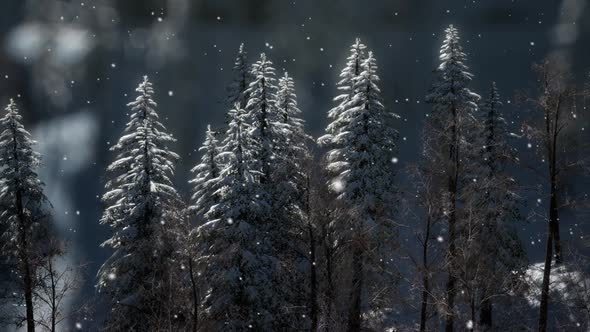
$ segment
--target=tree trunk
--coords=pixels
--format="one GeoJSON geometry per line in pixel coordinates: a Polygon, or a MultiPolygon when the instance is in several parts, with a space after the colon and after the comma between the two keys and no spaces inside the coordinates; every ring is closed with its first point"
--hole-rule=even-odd
{"type": "Polygon", "coordinates": [[[449,179],[449,197],[451,205],[449,214],[448,247],[448,258],[447,267],[448,277],[446,285],[446,301],[447,311],[445,322],[445,332],[452,332],[454,323],[454,303],[456,292],[455,286],[456,284],[456,280],[454,268],[454,262],[456,255],[456,246],[455,242],[456,234],[456,192],[457,190],[456,177],[451,176],[449,179]]]}
{"type": "Polygon", "coordinates": [[[19,241],[21,246],[20,251],[20,256],[22,268],[24,293],[25,299],[26,312],[27,332],[34,332],[35,328],[35,324],[33,306],[33,273],[31,270],[31,264],[29,254],[29,242],[28,236],[30,229],[29,225],[27,224],[22,201],[22,196],[20,190],[16,190],[16,205],[20,226],[20,237],[19,241]]]}
{"type": "MultiPolygon", "coordinates": [[[[551,182],[551,192],[549,212],[549,221],[547,239],[547,244],[542,287],[539,320],[539,331],[543,332],[547,330],[549,288],[551,269],[551,263],[553,256],[553,241],[557,241],[560,237],[556,234],[558,227],[558,219],[557,202],[555,180],[555,176],[554,171],[552,171],[551,182]]],[[[557,263],[557,248],[560,246],[555,242],[556,254],[556,265],[557,263]]]]}
{"type": "Polygon", "coordinates": [[[551,264],[553,257],[553,246],[555,246],[555,254],[556,264],[562,263],[561,248],[559,232],[559,223],[557,201],[557,149],[558,129],[561,100],[560,97],[554,113],[553,120],[550,116],[547,111],[545,116],[549,166],[550,202],[546,253],[543,278],[539,316],[539,332],[546,332],[548,324],[548,311],[549,289],[551,270],[551,264]],[[550,124],[552,119],[553,125],[550,124]]]}
{"type": "Polygon", "coordinates": [[[428,299],[429,293],[429,288],[428,290],[429,285],[428,278],[424,275],[423,282],[423,286],[421,307],[420,324],[420,332],[426,332],[427,310],[428,299]]]}
{"type": "Polygon", "coordinates": [[[484,298],[481,303],[480,310],[480,322],[481,330],[484,331],[490,331],[492,328],[492,310],[493,308],[492,303],[490,298],[484,298]]]}
{"type": "Polygon", "coordinates": [[[350,296],[348,319],[348,325],[347,332],[355,332],[360,331],[361,325],[361,300],[363,281],[363,272],[362,251],[359,244],[356,245],[353,251],[352,266],[353,271],[351,295],[350,296]]]}
{"type": "Polygon", "coordinates": [[[317,331],[318,325],[318,302],[317,279],[316,256],[316,251],[315,238],[312,226],[310,222],[308,225],[310,252],[310,299],[309,297],[310,305],[311,332],[317,331]]]}
{"type": "Polygon", "coordinates": [[[454,262],[456,255],[456,226],[457,216],[456,211],[457,205],[458,177],[460,164],[459,151],[459,134],[457,125],[458,119],[456,106],[453,104],[451,108],[453,119],[452,118],[451,132],[452,136],[449,148],[450,169],[448,174],[448,189],[450,205],[448,224],[448,260],[447,265],[448,279],[446,285],[446,301],[447,311],[445,321],[445,332],[453,332],[454,318],[454,303],[456,292],[455,288],[456,280],[454,268],[454,262]]]}
{"type": "Polygon", "coordinates": [[[26,312],[27,330],[29,332],[35,332],[35,326],[33,306],[33,283],[31,269],[27,258],[23,263],[24,273],[23,280],[24,284],[26,312]]]}
{"type": "Polygon", "coordinates": [[[327,314],[326,312],[325,331],[332,331],[332,320],[333,318],[335,298],[334,297],[335,292],[334,289],[334,281],[333,277],[334,273],[333,268],[334,262],[333,258],[334,252],[332,245],[334,243],[332,240],[328,230],[329,226],[323,224],[322,229],[322,243],[324,250],[324,254],[326,261],[325,268],[326,278],[326,287],[325,291],[326,305],[327,314]]]}
{"type": "Polygon", "coordinates": [[[197,332],[199,323],[198,312],[199,301],[198,294],[198,286],[194,276],[193,263],[191,258],[189,256],[189,271],[191,283],[192,291],[193,310],[192,325],[192,332],[197,332]]]}
{"type": "Polygon", "coordinates": [[[52,257],[48,257],[49,270],[51,283],[51,332],[56,332],[56,323],[58,310],[57,297],[57,286],[55,278],[55,271],[53,268],[53,264],[52,257]]]}
{"type": "MultiPolygon", "coordinates": [[[[553,248],[551,230],[547,235],[546,253],[542,286],[541,292],[541,296],[539,316],[538,331],[541,332],[547,332],[548,301],[549,285],[551,268],[552,252],[553,248]]],[[[548,228],[551,229],[551,227],[548,228]]]]}
{"type": "Polygon", "coordinates": [[[421,307],[420,324],[420,332],[425,332],[426,330],[427,313],[428,305],[428,301],[430,289],[429,282],[428,252],[428,247],[430,235],[431,218],[428,215],[426,225],[426,231],[423,244],[423,286],[421,307]]]}

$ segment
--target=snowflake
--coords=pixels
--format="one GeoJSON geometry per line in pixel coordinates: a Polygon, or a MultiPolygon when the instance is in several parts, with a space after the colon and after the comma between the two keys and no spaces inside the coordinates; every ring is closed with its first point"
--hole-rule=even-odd
{"type": "Polygon", "coordinates": [[[340,180],[336,180],[332,182],[332,189],[336,192],[338,193],[343,191],[345,187],[345,184],[340,180]]]}

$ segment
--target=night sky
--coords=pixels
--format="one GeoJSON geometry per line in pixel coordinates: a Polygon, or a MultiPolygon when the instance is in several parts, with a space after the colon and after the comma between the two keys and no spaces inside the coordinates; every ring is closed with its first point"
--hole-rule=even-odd
{"type": "MultiPolygon", "coordinates": [[[[530,105],[517,103],[516,94],[535,93],[535,76],[531,70],[531,64],[555,53],[570,67],[577,82],[588,81],[590,32],[590,9],[583,0],[408,1],[299,0],[293,1],[249,0],[240,1],[218,0],[88,0],[66,1],[44,0],[3,0],[0,9],[0,101],[4,104],[13,96],[21,106],[24,120],[38,142],[45,163],[41,172],[60,234],[70,240],[70,260],[89,263],[82,295],[93,294],[96,270],[111,253],[98,245],[108,237],[109,229],[99,225],[105,169],[114,156],[107,149],[117,140],[127,119],[125,104],[135,98],[134,90],[144,74],[149,75],[154,84],[161,117],[178,140],[173,149],[183,157],[176,172],[176,182],[187,197],[189,170],[198,159],[195,152],[203,138],[206,125],[221,126],[227,109],[224,100],[234,58],[240,43],[244,42],[252,62],[264,51],[274,63],[279,75],[284,69],[295,78],[298,101],[311,134],[318,138],[327,124],[326,114],[336,93],[335,85],[351,44],[357,36],[373,51],[378,63],[385,106],[400,115],[399,164],[402,168],[417,160],[420,150],[419,136],[425,114],[431,109],[423,100],[433,80],[445,26],[453,23],[459,30],[474,78],[472,89],[484,95],[492,81],[496,81],[505,105],[504,111],[515,133],[531,114],[530,105]]],[[[540,261],[544,253],[546,221],[532,219],[518,227],[532,263],[540,261]]],[[[581,248],[585,245],[584,232],[590,230],[581,210],[563,214],[561,237],[572,246],[581,248]]],[[[529,172],[520,170],[514,175],[527,188],[525,214],[531,209],[545,209],[544,194],[533,190],[539,179],[529,172]]],[[[523,163],[538,163],[526,138],[514,141],[523,163]]],[[[584,191],[588,180],[575,179],[577,193],[584,191]]]]}

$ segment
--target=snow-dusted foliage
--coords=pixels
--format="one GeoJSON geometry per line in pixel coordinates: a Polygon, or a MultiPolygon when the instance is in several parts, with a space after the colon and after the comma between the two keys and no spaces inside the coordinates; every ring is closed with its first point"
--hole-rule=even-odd
{"type": "Polygon", "coordinates": [[[252,138],[252,151],[254,160],[258,165],[254,166],[261,174],[257,177],[262,184],[270,182],[272,170],[276,165],[274,153],[274,136],[275,124],[277,120],[276,105],[275,69],[272,67],[272,63],[263,52],[260,56],[260,60],[252,65],[251,75],[253,79],[247,91],[248,97],[247,108],[248,120],[251,125],[248,135],[252,138]]]}
{"type": "Polygon", "coordinates": [[[6,109],[6,113],[0,120],[0,228],[2,232],[0,249],[2,258],[11,272],[10,279],[14,279],[13,289],[5,288],[15,296],[7,309],[11,311],[18,307],[13,305],[24,303],[26,313],[22,313],[18,308],[11,323],[20,324],[26,321],[29,331],[33,331],[35,326],[34,309],[34,291],[37,286],[36,277],[36,270],[42,263],[42,257],[47,256],[48,240],[47,233],[49,229],[46,220],[45,208],[48,203],[47,199],[43,192],[43,184],[36,173],[36,169],[40,163],[40,155],[32,149],[35,142],[21,123],[22,118],[15,103],[12,99],[6,109]]]}
{"type": "Polygon", "coordinates": [[[116,160],[107,168],[112,177],[106,184],[107,191],[102,198],[106,206],[100,223],[112,227],[113,234],[103,245],[114,249],[114,252],[101,268],[98,275],[98,289],[100,293],[107,294],[113,304],[107,323],[107,328],[111,330],[148,330],[160,326],[168,326],[175,309],[171,299],[175,285],[171,282],[175,263],[174,258],[177,223],[177,215],[182,209],[180,198],[172,183],[174,164],[179,157],[167,147],[175,140],[160,121],[156,109],[157,105],[152,98],[154,92],[151,83],[146,76],[136,90],[139,94],[136,100],[128,104],[131,110],[130,119],[119,141],[110,149],[117,153],[116,160]]]}
{"type": "Polygon", "coordinates": [[[252,141],[249,134],[248,115],[236,103],[235,108],[229,112],[230,121],[224,142],[220,148],[219,157],[222,161],[220,186],[217,192],[220,197],[219,203],[213,206],[207,215],[212,221],[200,227],[210,228],[210,241],[206,253],[208,260],[206,275],[209,284],[209,288],[204,304],[207,328],[214,330],[223,330],[234,331],[251,329],[259,331],[273,331],[273,324],[278,324],[279,316],[277,289],[273,285],[273,276],[277,263],[275,258],[270,255],[271,245],[265,231],[269,207],[259,184],[256,179],[259,172],[252,169],[252,141]]]}
{"type": "MultiPolygon", "coordinates": [[[[333,176],[330,182],[331,189],[337,192],[339,198],[348,208],[347,225],[342,228],[351,230],[345,236],[350,242],[352,257],[352,288],[348,314],[348,327],[353,330],[360,328],[362,310],[379,311],[382,298],[375,291],[382,288],[382,282],[392,283],[392,279],[386,281],[380,277],[389,273],[389,256],[392,252],[395,229],[391,219],[394,209],[395,191],[393,158],[395,154],[397,133],[392,126],[395,114],[385,109],[381,101],[376,62],[371,51],[360,65],[360,74],[349,78],[353,71],[361,44],[357,40],[352,50],[353,55],[343,72],[344,81],[349,79],[352,84],[352,90],[347,90],[349,97],[336,98],[343,101],[337,112],[332,109],[330,117],[336,116],[328,127],[328,135],[319,140],[324,141],[328,138],[332,149],[326,153],[327,169],[333,176]]],[[[387,292],[382,292],[385,297],[387,292]]]]}
{"type": "Polygon", "coordinates": [[[337,85],[338,90],[342,91],[342,93],[333,99],[339,104],[328,112],[328,117],[331,121],[325,131],[327,134],[319,138],[318,143],[322,145],[329,146],[341,130],[346,124],[348,119],[340,115],[349,107],[349,101],[355,94],[354,89],[355,81],[362,71],[362,64],[366,56],[365,52],[366,46],[357,38],[350,49],[350,54],[347,60],[347,62],[340,75],[340,80],[337,85]]]}
{"type": "Polygon", "coordinates": [[[245,108],[248,97],[247,90],[251,81],[250,70],[247,60],[247,53],[244,44],[241,43],[233,67],[233,72],[234,76],[233,80],[228,88],[228,99],[229,107],[233,107],[237,102],[241,108],[245,108]]]}
{"type": "Polygon", "coordinates": [[[218,162],[219,147],[218,146],[217,133],[213,131],[208,124],[205,136],[205,140],[199,150],[203,153],[200,162],[191,170],[195,177],[188,182],[193,185],[191,200],[191,204],[189,208],[190,213],[198,216],[199,221],[204,221],[205,215],[209,211],[211,207],[217,203],[218,199],[216,192],[218,188],[217,184],[219,181],[220,166],[218,162]]]}
{"type": "Polygon", "coordinates": [[[424,157],[441,178],[447,178],[441,184],[442,188],[437,189],[444,198],[442,214],[439,219],[447,224],[447,232],[448,246],[446,258],[446,266],[448,277],[446,285],[446,300],[444,312],[446,331],[452,330],[454,322],[454,303],[457,290],[457,263],[459,252],[457,248],[459,235],[466,222],[466,217],[469,211],[458,211],[461,206],[460,201],[466,199],[469,191],[465,186],[478,179],[473,166],[478,157],[477,133],[479,127],[479,123],[475,114],[480,97],[468,88],[473,76],[465,65],[466,55],[463,51],[457,29],[451,25],[445,30],[446,34],[440,53],[440,64],[437,70],[437,79],[426,99],[432,106],[432,111],[425,125],[424,157]]]}

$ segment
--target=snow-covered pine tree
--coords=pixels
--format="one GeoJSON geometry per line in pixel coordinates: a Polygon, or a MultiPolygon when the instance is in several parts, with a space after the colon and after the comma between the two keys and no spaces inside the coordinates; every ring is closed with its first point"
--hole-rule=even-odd
{"type": "Polygon", "coordinates": [[[347,62],[340,75],[340,80],[337,85],[337,89],[343,92],[333,99],[339,104],[328,112],[328,117],[331,121],[325,130],[326,134],[318,139],[319,144],[328,147],[346,124],[348,120],[340,114],[345,112],[348,106],[348,103],[355,94],[354,87],[355,81],[362,71],[362,64],[366,56],[365,52],[366,46],[357,38],[351,47],[349,56],[347,62]]]}
{"type": "Polygon", "coordinates": [[[188,208],[188,235],[183,246],[185,249],[186,260],[188,263],[188,283],[190,283],[192,303],[193,307],[193,331],[197,331],[199,323],[199,310],[201,299],[200,290],[206,286],[203,279],[199,277],[206,266],[207,260],[205,251],[208,244],[208,235],[206,227],[201,228],[200,226],[207,223],[208,219],[213,218],[212,216],[207,217],[207,214],[213,206],[219,203],[219,195],[217,191],[219,188],[221,166],[218,161],[219,145],[216,132],[208,125],[205,135],[205,139],[202,145],[199,149],[202,153],[201,160],[192,170],[194,178],[188,182],[193,185],[191,198],[188,208]]]}
{"type": "Polygon", "coordinates": [[[244,44],[241,43],[234,63],[233,70],[234,79],[233,80],[228,88],[228,106],[233,107],[238,102],[241,108],[245,108],[248,98],[247,90],[251,81],[250,70],[247,60],[247,53],[244,44]]]}
{"type": "Polygon", "coordinates": [[[177,245],[178,216],[182,208],[181,200],[172,182],[174,166],[179,157],[167,147],[175,140],[160,121],[153,98],[154,91],[151,83],[145,75],[143,81],[136,90],[139,94],[135,101],[128,104],[131,110],[130,119],[119,141],[110,149],[118,154],[116,159],[107,169],[112,176],[105,186],[107,191],[102,198],[106,206],[100,223],[112,227],[113,235],[102,245],[114,249],[112,256],[103,264],[98,274],[98,290],[109,298],[112,307],[106,322],[106,330],[122,330],[137,331],[154,330],[177,325],[174,315],[183,316],[174,295],[177,288],[175,274],[181,263],[175,261],[177,245]]]}
{"type": "Polygon", "coordinates": [[[199,149],[203,154],[199,163],[191,170],[194,174],[194,178],[188,182],[193,185],[191,199],[191,203],[188,208],[191,214],[195,214],[200,221],[205,221],[205,215],[213,205],[217,204],[218,196],[216,193],[219,179],[220,166],[217,159],[219,152],[217,133],[211,129],[209,124],[205,134],[205,140],[199,149]]]}
{"type": "Polygon", "coordinates": [[[432,106],[433,110],[426,124],[426,135],[430,136],[424,150],[425,157],[430,160],[433,165],[437,165],[441,171],[441,175],[447,178],[447,187],[444,191],[447,202],[443,217],[448,225],[448,234],[447,266],[448,278],[446,286],[446,298],[445,331],[453,332],[455,299],[457,288],[455,261],[457,254],[457,242],[459,227],[458,201],[462,194],[462,186],[466,180],[470,164],[474,160],[468,155],[473,151],[477,151],[467,136],[476,132],[478,126],[475,114],[480,97],[467,88],[473,77],[465,63],[467,56],[463,51],[457,29],[451,24],[445,31],[446,35],[440,51],[440,57],[441,63],[437,70],[437,79],[426,99],[432,106]]]}
{"type": "MultiPolygon", "coordinates": [[[[36,173],[36,169],[40,163],[40,155],[32,149],[35,142],[21,123],[22,118],[15,103],[12,99],[6,108],[6,113],[0,120],[0,206],[1,210],[0,217],[3,232],[1,249],[4,257],[8,259],[16,281],[18,297],[24,297],[27,331],[35,331],[34,300],[34,293],[36,285],[36,273],[46,249],[48,225],[42,221],[46,216],[45,209],[48,203],[47,199],[43,192],[43,184],[36,173]]],[[[14,322],[20,325],[19,318],[14,317],[14,322]]],[[[23,313],[16,313],[19,317],[23,313]]]]}
{"type": "Polygon", "coordinates": [[[213,206],[207,214],[211,221],[201,227],[211,234],[207,248],[208,265],[205,271],[209,286],[203,305],[205,309],[205,329],[234,331],[251,329],[258,331],[272,331],[279,318],[279,291],[273,284],[273,276],[277,264],[276,259],[268,254],[271,250],[271,245],[265,230],[264,216],[268,214],[270,207],[262,196],[261,187],[256,178],[260,175],[260,171],[256,169],[251,148],[253,144],[248,123],[249,115],[236,104],[229,113],[230,123],[218,156],[223,165],[220,171],[220,186],[216,193],[221,197],[219,203],[213,206]]]}
{"type": "Polygon", "coordinates": [[[248,115],[248,120],[251,125],[249,135],[252,139],[252,147],[253,159],[259,164],[254,167],[261,173],[257,178],[260,183],[264,185],[270,183],[272,171],[276,165],[274,146],[275,141],[274,133],[277,120],[276,105],[275,69],[272,67],[272,63],[263,52],[260,56],[260,60],[252,65],[251,75],[253,79],[249,87],[246,91],[248,95],[248,100],[246,108],[248,115]]]}
{"type": "Polygon", "coordinates": [[[306,277],[315,267],[313,261],[306,253],[316,249],[309,248],[310,240],[308,236],[309,230],[309,208],[307,200],[309,187],[310,155],[307,144],[310,138],[304,131],[304,122],[300,116],[301,112],[298,107],[293,79],[285,72],[278,82],[276,97],[276,105],[272,130],[274,135],[273,148],[276,167],[272,171],[272,194],[274,206],[273,213],[274,235],[274,247],[281,262],[281,268],[279,281],[286,300],[293,309],[287,312],[292,322],[300,322],[299,328],[305,328],[307,324],[307,318],[317,323],[317,307],[313,307],[317,300],[317,290],[315,294],[315,300],[310,298],[314,295],[301,290],[303,285],[311,286],[306,277]]]}
{"type": "Polygon", "coordinates": [[[394,207],[395,192],[393,160],[396,147],[397,132],[392,128],[392,120],[396,115],[386,110],[381,101],[376,61],[371,51],[362,63],[360,75],[353,80],[353,95],[343,106],[333,123],[337,125],[339,132],[330,140],[333,147],[326,155],[328,170],[334,175],[329,186],[338,193],[338,199],[344,202],[349,208],[349,219],[346,228],[351,230],[346,236],[349,240],[352,259],[352,281],[350,299],[348,307],[348,331],[357,331],[361,329],[363,310],[379,311],[382,297],[387,296],[386,291],[370,302],[366,300],[376,295],[375,290],[383,290],[381,282],[385,282],[377,271],[388,269],[389,258],[394,230],[391,220],[394,207]]]}
{"type": "Polygon", "coordinates": [[[474,295],[479,305],[480,319],[479,324],[484,331],[492,330],[492,315],[493,301],[503,294],[514,293],[514,287],[512,283],[515,273],[523,271],[527,265],[525,253],[516,233],[513,223],[520,218],[518,206],[520,201],[516,182],[508,173],[507,167],[517,161],[515,150],[509,144],[510,135],[507,123],[502,113],[502,103],[494,81],[488,95],[480,107],[481,111],[480,115],[483,126],[480,136],[484,143],[481,149],[481,176],[478,180],[476,185],[479,192],[476,201],[472,202],[476,207],[479,222],[470,254],[477,263],[479,269],[475,276],[477,291],[474,295]]]}

